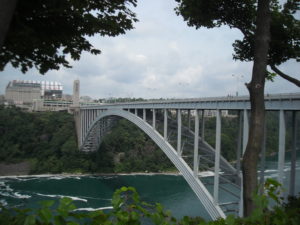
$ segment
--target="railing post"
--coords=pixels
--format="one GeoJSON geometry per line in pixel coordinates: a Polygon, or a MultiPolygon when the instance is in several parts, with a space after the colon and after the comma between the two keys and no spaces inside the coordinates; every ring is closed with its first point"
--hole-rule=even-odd
{"type": "Polygon", "coordinates": [[[195,130],[194,135],[195,133],[194,138],[194,176],[197,177],[198,177],[199,166],[198,163],[198,151],[199,135],[199,110],[195,110],[195,130]]]}
{"type": "Polygon", "coordinates": [[[168,138],[167,134],[168,122],[168,113],[167,109],[164,109],[164,138],[167,142],[167,136],[168,138]]]}
{"type": "Polygon", "coordinates": [[[284,112],[285,111],[281,110],[279,112],[279,144],[278,163],[278,183],[279,181],[282,185],[283,183],[284,171],[285,153],[285,140],[286,132],[285,117],[284,112]]]}
{"type": "Polygon", "coordinates": [[[218,109],[216,112],[216,137],[215,156],[215,166],[214,173],[215,171],[214,180],[214,204],[218,204],[219,192],[219,177],[220,163],[220,159],[221,141],[221,111],[218,109]]]}
{"type": "Polygon", "coordinates": [[[181,110],[179,109],[177,109],[177,124],[178,128],[177,137],[177,153],[180,157],[181,155],[181,128],[182,124],[181,115],[181,110]]]}
{"type": "Polygon", "coordinates": [[[153,107],[153,119],[152,124],[154,130],[156,127],[156,111],[153,107]]]}
{"type": "Polygon", "coordinates": [[[297,160],[296,152],[296,148],[297,132],[296,127],[297,129],[296,111],[293,111],[292,114],[292,144],[291,161],[291,168],[290,177],[289,194],[290,196],[294,196],[295,194],[295,186],[296,168],[296,158],[297,160]]]}

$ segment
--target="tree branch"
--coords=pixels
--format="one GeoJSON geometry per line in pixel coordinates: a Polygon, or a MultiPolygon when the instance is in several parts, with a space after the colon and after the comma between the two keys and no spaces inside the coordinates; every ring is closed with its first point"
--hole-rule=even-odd
{"type": "Polygon", "coordinates": [[[270,65],[271,69],[280,76],[285,79],[289,81],[299,87],[300,87],[300,80],[299,80],[288,75],[279,70],[275,65],[270,65]]]}

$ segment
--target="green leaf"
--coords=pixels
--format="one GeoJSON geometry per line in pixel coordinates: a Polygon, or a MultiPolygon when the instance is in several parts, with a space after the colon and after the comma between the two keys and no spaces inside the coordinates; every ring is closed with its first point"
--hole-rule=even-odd
{"type": "Polygon", "coordinates": [[[34,215],[31,215],[27,216],[24,222],[24,225],[35,225],[36,220],[36,216],[34,215]]]}
{"type": "Polygon", "coordinates": [[[65,225],[66,223],[65,219],[63,218],[65,217],[60,216],[56,216],[54,217],[55,225],[65,225]]]}
{"type": "Polygon", "coordinates": [[[76,207],[73,203],[72,199],[65,197],[61,199],[60,198],[60,203],[58,208],[57,210],[61,215],[65,217],[67,216],[69,212],[70,212],[77,208],[76,207]]]}
{"type": "Polygon", "coordinates": [[[72,221],[68,222],[67,221],[67,225],[79,225],[79,223],[72,221]]]}
{"type": "Polygon", "coordinates": [[[277,75],[278,74],[267,71],[266,80],[273,82],[274,82],[274,79],[277,75]]]}
{"type": "Polygon", "coordinates": [[[112,199],[112,204],[113,208],[117,210],[117,208],[118,210],[120,206],[123,201],[122,200],[120,196],[121,195],[114,195],[112,199]]]}
{"type": "Polygon", "coordinates": [[[123,187],[120,189],[122,192],[125,192],[129,189],[127,187],[123,187]]]}
{"type": "Polygon", "coordinates": [[[139,214],[133,211],[131,214],[131,218],[136,221],[138,221],[140,217],[139,214]]]}
{"type": "Polygon", "coordinates": [[[235,224],[235,220],[236,220],[234,216],[233,215],[229,215],[225,218],[227,219],[225,220],[227,225],[234,225],[235,224]]]}
{"type": "Polygon", "coordinates": [[[49,223],[52,217],[52,215],[51,210],[50,210],[46,208],[39,210],[39,215],[42,220],[42,222],[49,223]]]}
{"type": "Polygon", "coordinates": [[[39,202],[40,205],[46,208],[48,208],[52,206],[55,202],[56,201],[50,200],[46,201],[43,201],[39,202]]]}

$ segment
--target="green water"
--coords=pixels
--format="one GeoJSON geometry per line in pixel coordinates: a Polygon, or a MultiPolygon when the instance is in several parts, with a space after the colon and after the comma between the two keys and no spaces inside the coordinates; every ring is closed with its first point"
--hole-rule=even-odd
{"type": "Polygon", "coordinates": [[[158,202],[164,205],[166,209],[171,210],[175,217],[180,218],[185,215],[194,216],[200,216],[209,219],[208,215],[193,192],[185,181],[182,176],[164,175],[123,175],[121,176],[91,176],[69,177],[60,176],[38,177],[30,177],[4,178],[0,179],[0,193],[2,203],[12,206],[23,207],[21,206],[32,207],[36,207],[38,201],[53,199],[58,199],[63,196],[68,196],[74,199],[76,206],[83,209],[90,210],[111,207],[111,198],[115,190],[123,186],[134,186],[140,195],[142,200],[152,203],[158,202]]]}
{"type": "MultiPolygon", "coordinates": [[[[74,200],[77,207],[88,211],[98,209],[110,210],[111,206],[111,199],[115,190],[123,186],[131,186],[135,187],[140,195],[142,200],[151,203],[160,202],[167,210],[171,210],[173,216],[180,218],[184,216],[200,216],[210,221],[210,217],[182,176],[176,175],[117,175],[115,176],[51,176],[5,177],[0,177],[0,203],[4,205],[20,207],[38,207],[38,201],[54,199],[59,199],[64,196],[70,197],[74,200]]],[[[266,177],[277,178],[277,159],[276,156],[267,160],[265,174],[266,177]]],[[[290,162],[289,154],[287,154],[285,166],[284,170],[285,174],[284,178],[285,190],[289,191],[288,187],[290,172],[290,162]]],[[[300,154],[297,154],[296,179],[296,193],[300,193],[300,154]]],[[[230,195],[220,189],[220,198],[221,202],[235,201],[230,195]]],[[[213,184],[213,176],[200,179],[203,181],[208,181],[213,184]]],[[[206,187],[212,195],[213,189],[213,185],[210,185],[206,187]]],[[[234,192],[239,192],[239,190],[235,190],[228,187],[234,192]]]]}

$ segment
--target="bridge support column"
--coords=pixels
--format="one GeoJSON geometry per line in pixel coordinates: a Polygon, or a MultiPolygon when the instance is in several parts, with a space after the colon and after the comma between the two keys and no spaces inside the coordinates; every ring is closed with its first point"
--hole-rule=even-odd
{"type": "Polygon", "coordinates": [[[85,131],[85,135],[87,135],[88,128],[89,124],[89,110],[85,110],[86,112],[86,119],[85,126],[86,124],[85,131]]]}
{"type": "Polygon", "coordinates": [[[86,136],[88,128],[88,110],[85,110],[85,136],[86,136]]]}
{"type": "Polygon", "coordinates": [[[285,153],[285,146],[286,128],[284,111],[280,109],[279,114],[279,144],[278,163],[278,183],[279,181],[282,185],[283,183],[284,171],[285,153]]]}
{"type": "Polygon", "coordinates": [[[80,144],[81,139],[80,132],[80,111],[79,107],[75,107],[77,108],[74,108],[73,113],[75,125],[76,132],[76,136],[78,141],[79,147],[81,143],[80,144]]]}
{"type": "Polygon", "coordinates": [[[152,126],[154,130],[156,127],[156,111],[153,107],[153,115],[152,126]]]}
{"type": "Polygon", "coordinates": [[[177,152],[180,157],[181,155],[181,130],[182,126],[181,111],[179,108],[177,111],[177,124],[178,128],[177,135],[177,152]]]}
{"type": "MultiPolygon", "coordinates": [[[[96,139],[97,144],[95,145],[99,146],[100,144],[100,134],[101,136],[100,131],[100,122],[97,122],[96,127],[96,136],[97,134],[96,139]]],[[[96,110],[95,113],[97,112],[96,110]]]]}
{"type": "Polygon", "coordinates": [[[89,114],[88,112],[89,115],[88,120],[88,128],[89,128],[93,120],[93,111],[92,110],[88,110],[89,114]]]}
{"type": "Polygon", "coordinates": [[[202,116],[201,131],[201,138],[203,142],[205,139],[205,119],[204,114],[205,116],[205,110],[202,110],[202,115],[200,116],[202,116]]]}
{"type": "Polygon", "coordinates": [[[198,155],[198,151],[199,135],[199,110],[195,110],[195,124],[194,141],[194,176],[197,177],[198,177],[199,167],[198,161],[199,163],[198,155]]]}
{"type": "Polygon", "coordinates": [[[83,114],[81,109],[79,110],[80,124],[80,139],[79,143],[80,141],[80,147],[83,142],[83,114]]]}
{"type": "Polygon", "coordinates": [[[143,120],[146,121],[146,109],[143,109],[143,120]]]}
{"type": "Polygon", "coordinates": [[[191,111],[192,110],[188,109],[188,127],[190,130],[191,126],[191,111]]]}
{"type": "Polygon", "coordinates": [[[246,109],[244,109],[244,113],[243,128],[243,155],[245,152],[248,141],[249,133],[249,119],[248,110],[246,109]]]}
{"type": "Polygon", "coordinates": [[[138,114],[138,109],[136,107],[134,110],[136,117],[138,114]]]}
{"type": "Polygon", "coordinates": [[[83,110],[83,137],[85,138],[86,124],[86,110],[83,110]]]}
{"type": "Polygon", "coordinates": [[[296,152],[297,129],[297,124],[296,115],[296,111],[293,111],[292,114],[292,144],[291,161],[291,167],[290,178],[289,191],[289,195],[294,196],[295,196],[295,186],[296,168],[296,157],[297,159],[296,152]]]}
{"type": "Polygon", "coordinates": [[[215,158],[215,166],[214,173],[215,171],[214,180],[214,204],[218,204],[219,192],[219,179],[220,163],[220,159],[221,141],[221,111],[219,110],[217,110],[216,115],[216,135],[215,158]]]}
{"type": "Polygon", "coordinates": [[[168,133],[167,135],[168,121],[168,113],[167,109],[164,109],[164,138],[167,142],[168,135],[167,137],[168,133]]]}

